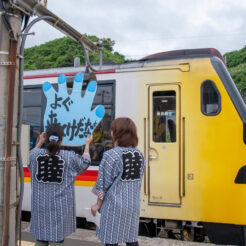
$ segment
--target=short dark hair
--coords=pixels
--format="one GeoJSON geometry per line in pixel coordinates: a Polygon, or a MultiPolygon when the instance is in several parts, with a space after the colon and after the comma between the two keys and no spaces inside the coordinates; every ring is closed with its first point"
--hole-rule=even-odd
{"type": "Polygon", "coordinates": [[[118,143],[116,144],[121,147],[136,147],[138,143],[138,139],[136,126],[135,124],[130,118],[126,117],[122,117],[115,119],[111,124],[111,128],[113,135],[113,141],[118,143]]]}
{"type": "Polygon", "coordinates": [[[49,159],[52,155],[53,156],[58,152],[60,151],[60,146],[59,141],[61,141],[64,135],[64,131],[61,125],[59,124],[50,124],[52,125],[48,125],[46,129],[46,133],[45,138],[46,148],[49,152],[49,159]],[[58,137],[58,141],[50,141],[49,139],[52,134],[52,136],[56,136],[58,137]]]}

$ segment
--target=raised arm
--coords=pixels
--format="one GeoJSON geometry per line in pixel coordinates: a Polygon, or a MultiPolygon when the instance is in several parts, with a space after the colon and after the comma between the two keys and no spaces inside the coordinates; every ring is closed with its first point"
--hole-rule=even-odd
{"type": "Polygon", "coordinates": [[[35,148],[41,148],[42,144],[43,145],[45,141],[45,134],[47,133],[43,132],[42,132],[39,137],[39,139],[36,145],[35,144],[35,148]]]}
{"type": "Polygon", "coordinates": [[[84,150],[83,157],[89,160],[90,162],[91,160],[89,150],[90,143],[92,142],[93,138],[93,136],[91,135],[89,136],[87,136],[86,143],[84,150]]]}
{"type": "Polygon", "coordinates": [[[91,136],[87,136],[86,143],[84,150],[84,152],[82,156],[77,154],[74,155],[73,160],[73,164],[76,171],[79,174],[85,171],[89,167],[91,160],[89,152],[89,146],[93,139],[92,134],[91,136]]]}

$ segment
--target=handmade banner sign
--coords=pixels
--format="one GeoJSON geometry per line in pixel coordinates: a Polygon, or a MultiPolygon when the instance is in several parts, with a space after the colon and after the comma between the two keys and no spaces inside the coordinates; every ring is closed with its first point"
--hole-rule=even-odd
{"type": "Polygon", "coordinates": [[[83,82],[83,73],[79,73],[75,76],[72,93],[68,94],[66,82],[66,76],[63,74],[58,77],[58,92],[54,89],[50,82],[44,82],[43,87],[43,91],[45,95],[47,100],[46,109],[44,115],[44,126],[46,130],[47,125],[57,123],[61,125],[64,129],[64,136],[62,144],[64,145],[77,146],[84,145],[87,135],[92,133],[96,127],[100,122],[104,116],[105,111],[103,105],[98,105],[91,111],[92,105],[97,88],[97,83],[94,81],[90,81],[82,98],[81,93],[83,82]]]}

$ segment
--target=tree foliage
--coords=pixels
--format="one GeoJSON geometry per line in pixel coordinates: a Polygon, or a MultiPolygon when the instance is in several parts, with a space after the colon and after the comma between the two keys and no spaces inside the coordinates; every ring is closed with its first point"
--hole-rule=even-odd
{"type": "Polygon", "coordinates": [[[246,102],[246,45],[245,47],[237,51],[234,51],[224,54],[224,56],[226,59],[227,66],[232,78],[233,79],[243,98],[246,102]]]}
{"type": "Polygon", "coordinates": [[[226,57],[227,66],[231,68],[231,67],[235,67],[241,64],[246,63],[246,45],[245,47],[239,50],[226,53],[224,56],[226,57]]]}
{"type": "MultiPolygon", "coordinates": [[[[27,70],[43,69],[61,67],[66,67],[73,66],[74,58],[79,57],[81,62],[81,66],[85,64],[85,59],[83,50],[80,44],[67,37],[57,39],[45,43],[40,45],[25,49],[24,58],[24,69],[27,70]]],[[[103,44],[103,61],[106,62],[121,63],[125,61],[124,55],[118,53],[113,51],[113,47],[115,42],[109,38],[103,38],[101,39],[95,36],[86,35],[91,41],[95,42],[99,42],[103,44]]],[[[91,63],[99,62],[99,52],[89,52],[89,57],[91,63]]]]}

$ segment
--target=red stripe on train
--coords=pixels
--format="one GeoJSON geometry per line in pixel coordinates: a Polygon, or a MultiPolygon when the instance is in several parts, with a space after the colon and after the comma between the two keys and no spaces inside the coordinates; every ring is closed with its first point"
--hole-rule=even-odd
{"type": "MultiPolygon", "coordinates": [[[[44,78],[57,77],[61,74],[63,74],[63,73],[59,73],[59,74],[51,74],[35,75],[24,76],[24,79],[31,79],[44,78]]],[[[94,73],[97,74],[103,74],[114,73],[117,71],[114,69],[110,69],[112,70],[104,70],[96,72],[94,73]]],[[[65,75],[68,76],[74,76],[78,73],[77,72],[73,72],[71,73],[64,73],[65,75]]]]}
{"type": "MultiPolygon", "coordinates": [[[[76,180],[83,181],[95,181],[97,180],[98,172],[97,170],[86,170],[85,172],[81,174],[76,177],[76,180]]],[[[24,177],[30,177],[30,172],[28,168],[27,167],[23,167],[24,175],[24,177]]]]}
{"type": "Polygon", "coordinates": [[[23,167],[24,175],[24,177],[30,177],[30,172],[28,168],[29,167],[23,167]]]}

